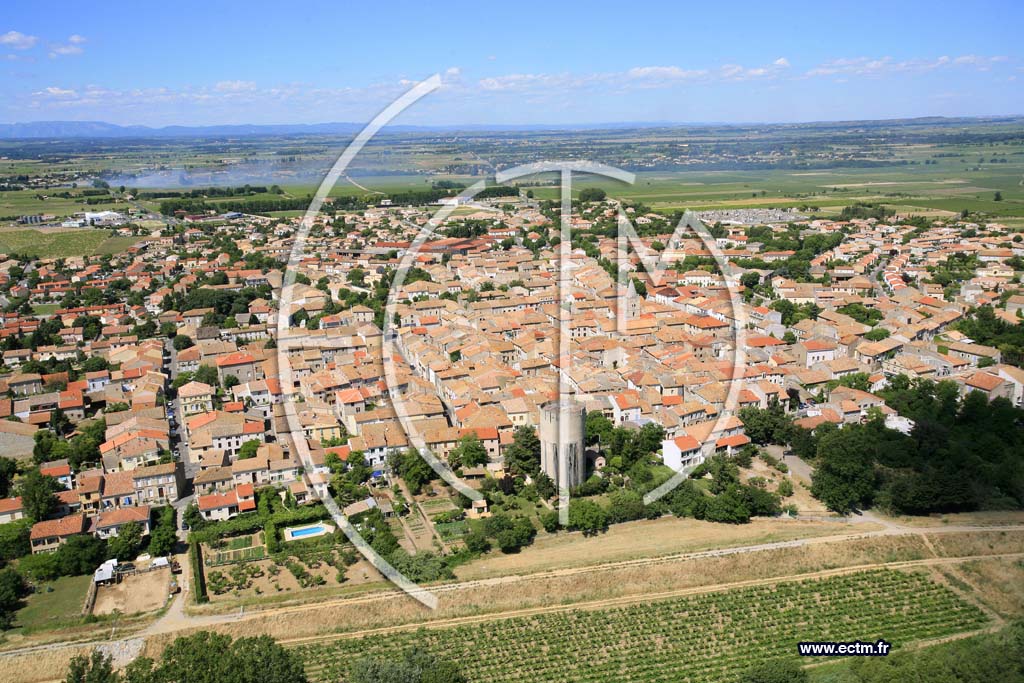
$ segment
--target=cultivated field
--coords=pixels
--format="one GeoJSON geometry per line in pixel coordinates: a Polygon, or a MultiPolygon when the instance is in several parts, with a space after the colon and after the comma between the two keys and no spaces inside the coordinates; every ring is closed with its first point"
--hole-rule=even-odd
{"type": "Polygon", "coordinates": [[[0,229],[0,252],[23,254],[44,258],[55,258],[85,255],[118,253],[123,251],[139,240],[134,237],[116,237],[109,230],[85,228],[86,229],[0,229]]]}
{"type": "Polygon", "coordinates": [[[552,683],[615,681],[724,681],[760,661],[796,657],[797,641],[888,639],[897,646],[977,629],[989,623],[986,614],[922,573],[877,571],[662,600],[616,608],[556,612],[476,623],[453,628],[420,630],[380,637],[348,638],[299,648],[312,681],[344,681],[351,662],[362,655],[389,658],[414,645],[459,664],[468,679],[482,683],[541,679],[552,683]]]}

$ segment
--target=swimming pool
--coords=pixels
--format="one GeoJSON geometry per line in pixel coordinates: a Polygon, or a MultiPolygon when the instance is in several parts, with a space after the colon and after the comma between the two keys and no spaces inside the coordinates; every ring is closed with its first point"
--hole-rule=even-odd
{"type": "Polygon", "coordinates": [[[298,527],[288,528],[283,531],[283,538],[287,541],[319,536],[334,532],[334,526],[324,523],[319,523],[298,527]]]}

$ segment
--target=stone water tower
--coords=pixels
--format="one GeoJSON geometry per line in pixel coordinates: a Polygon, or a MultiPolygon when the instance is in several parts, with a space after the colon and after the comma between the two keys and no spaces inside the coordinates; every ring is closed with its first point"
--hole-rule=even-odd
{"type": "Polygon", "coordinates": [[[585,410],[582,404],[570,398],[548,402],[542,406],[539,434],[541,445],[541,468],[554,482],[559,489],[568,489],[581,485],[586,478],[586,465],[584,444],[585,430],[585,410]]]}

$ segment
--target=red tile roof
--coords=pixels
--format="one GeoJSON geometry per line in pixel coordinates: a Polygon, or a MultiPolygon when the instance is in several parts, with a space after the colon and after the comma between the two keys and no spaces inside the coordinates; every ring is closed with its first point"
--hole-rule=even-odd
{"type": "Polygon", "coordinates": [[[62,537],[82,533],[86,530],[86,519],[84,514],[79,513],[71,515],[58,519],[39,522],[33,525],[30,535],[30,540],[36,540],[54,537],[62,537]]]}
{"type": "Polygon", "coordinates": [[[255,362],[255,358],[250,354],[242,352],[236,352],[217,358],[216,363],[218,367],[228,367],[238,365],[250,364],[255,362]]]}
{"type": "Polygon", "coordinates": [[[238,505],[238,499],[236,494],[233,490],[226,493],[215,493],[197,497],[197,505],[200,510],[209,510],[238,505]]]}
{"type": "Polygon", "coordinates": [[[130,522],[137,522],[142,523],[147,522],[150,518],[150,506],[141,506],[139,507],[129,507],[117,509],[102,513],[95,522],[95,528],[105,528],[118,526],[130,522]]]}
{"type": "Polygon", "coordinates": [[[701,444],[694,438],[688,435],[677,436],[673,441],[681,452],[687,452],[699,449],[701,444]]]}

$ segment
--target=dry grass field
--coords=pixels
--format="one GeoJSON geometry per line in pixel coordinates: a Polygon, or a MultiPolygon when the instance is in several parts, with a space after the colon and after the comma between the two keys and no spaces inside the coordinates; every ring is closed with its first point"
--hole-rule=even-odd
{"type": "Polygon", "coordinates": [[[506,555],[490,554],[457,569],[456,574],[461,581],[493,576],[522,574],[548,570],[731,547],[796,539],[859,533],[876,530],[882,527],[868,523],[854,525],[840,521],[832,522],[793,520],[756,520],[744,525],[729,525],[668,517],[653,520],[644,520],[611,526],[607,532],[595,537],[586,537],[579,533],[541,534],[532,545],[515,554],[506,555]]]}

